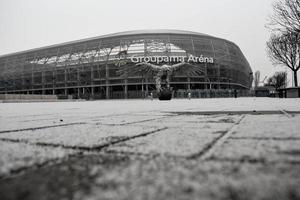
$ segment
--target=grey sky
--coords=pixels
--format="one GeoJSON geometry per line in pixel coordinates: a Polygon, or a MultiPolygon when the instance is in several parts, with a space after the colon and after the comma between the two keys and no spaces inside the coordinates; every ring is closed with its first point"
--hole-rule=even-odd
{"type": "Polygon", "coordinates": [[[253,71],[260,70],[262,76],[269,76],[276,71],[286,69],[279,67],[273,67],[267,56],[265,44],[271,33],[264,27],[267,22],[268,17],[272,12],[271,4],[275,0],[163,0],[47,0],[0,0],[0,55],[43,46],[112,33],[130,30],[143,29],[177,29],[194,31],[208,34],[230,40],[237,44],[241,49],[252,67],[253,71]]]}

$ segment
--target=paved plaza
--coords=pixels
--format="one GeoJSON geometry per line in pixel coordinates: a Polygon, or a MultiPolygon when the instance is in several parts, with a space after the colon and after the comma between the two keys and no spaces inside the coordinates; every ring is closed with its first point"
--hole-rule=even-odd
{"type": "Polygon", "coordinates": [[[188,199],[300,199],[300,99],[250,98],[220,98],[216,99],[175,99],[170,101],[146,100],[122,100],[33,103],[0,103],[0,199],[53,200],[78,200],[82,199],[91,200],[119,200],[151,199],[155,200],[188,199]]]}

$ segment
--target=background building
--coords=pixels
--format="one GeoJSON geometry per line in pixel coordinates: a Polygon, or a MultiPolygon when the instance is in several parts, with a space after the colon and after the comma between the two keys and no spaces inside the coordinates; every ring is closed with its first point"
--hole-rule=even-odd
{"type": "Polygon", "coordinates": [[[214,63],[195,63],[204,69],[204,74],[197,76],[189,77],[183,73],[178,73],[172,77],[171,82],[175,96],[180,97],[188,91],[192,92],[193,96],[200,97],[225,96],[230,94],[232,90],[238,90],[240,94],[246,94],[252,83],[252,71],[248,62],[237,45],[230,41],[194,32],[174,30],[142,30],[140,31],[132,31],[113,34],[71,42],[0,56],[0,94],[6,93],[29,94],[55,94],[61,97],[71,95],[75,98],[92,98],[96,99],[105,98],[140,98],[155,91],[155,83],[152,76],[141,74],[137,74],[131,77],[121,78],[117,72],[122,66],[135,64],[129,58],[133,56],[202,56],[214,58],[214,63]]]}

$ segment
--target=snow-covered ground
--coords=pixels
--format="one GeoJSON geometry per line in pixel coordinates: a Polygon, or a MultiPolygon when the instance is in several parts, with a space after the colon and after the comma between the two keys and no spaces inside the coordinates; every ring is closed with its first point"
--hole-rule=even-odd
{"type": "MultiPolygon", "coordinates": [[[[147,100],[124,100],[65,102],[31,103],[6,103],[0,104],[0,140],[14,142],[14,148],[18,142],[22,143],[21,147],[26,154],[24,159],[28,159],[27,152],[31,153],[33,161],[35,152],[24,148],[24,144],[42,144],[51,146],[64,147],[59,149],[64,155],[65,148],[83,148],[90,149],[108,146],[109,151],[138,153],[168,154],[182,156],[188,156],[195,155],[203,150],[208,144],[228,131],[241,119],[242,113],[234,114],[234,111],[275,111],[281,113],[276,115],[247,115],[239,125],[238,134],[231,135],[239,138],[232,140],[229,150],[220,154],[236,156],[236,154],[261,154],[263,150],[252,151],[254,145],[269,144],[268,140],[257,141],[249,140],[248,150],[233,152],[237,145],[244,142],[243,138],[247,137],[254,138],[294,138],[299,137],[298,130],[300,126],[298,115],[291,117],[290,111],[300,111],[300,99],[245,98],[221,98],[217,99],[177,99],[169,101],[147,100]],[[220,112],[213,115],[201,115],[202,111],[211,112],[220,112]],[[141,135],[145,137],[130,139],[141,135]],[[233,113],[228,116],[227,111],[233,113]],[[108,145],[112,143],[119,143],[114,145],[108,145]],[[122,142],[117,141],[129,140],[122,142]],[[183,113],[179,115],[175,113],[183,113]]],[[[13,166],[14,159],[8,159],[14,155],[6,156],[7,147],[1,144],[1,163],[7,163],[13,170],[17,165],[13,166]]],[[[278,141],[273,142],[277,149],[283,147],[286,142],[278,141]]],[[[289,142],[287,146],[297,146],[299,140],[289,142]]],[[[22,159],[19,154],[16,159],[22,159]]]]}
{"type": "MultiPolygon", "coordinates": [[[[234,175],[229,175],[234,181],[229,184],[243,183],[247,187],[253,183],[270,183],[281,179],[293,189],[295,185],[299,187],[300,178],[279,174],[280,169],[272,169],[273,174],[265,176],[265,172],[250,164],[255,163],[263,166],[267,163],[273,163],[284,166],[285,171],[293,171],[299,167],[300,157],[300,99],[244,98],[220,98],[218,99],[175,99],[170,101],[146,100],[116,100],[65,102],[31,103],[0,103],[0,177],[9,177],[20,173],[31,174],[28,170],[41,166],[48,170],[48,163],[55,168],[56,164],[64,161],[68,163],[75,157],[83,153],[83,157],[88,159],[90,154],[96,154],[96,160],[100,159],[100,165],[85,163],[88,173],[93,175],[97,184],[93,185],[89,194],[79,193],[80,198],[96,199],[101,197],[114,199],[119,193],[126,194],[133,194],[130,198],[144,197],[140,191],[134,195],[134,189],[123,188],[124,180],[136,187],[151,182],[152,184],[144,194],[155,194],[161,190],[167,193],[176,193],[173,188],[166,187],[170,180],[175,187],[183,183],[187,184],[194,183],[190,187],[196,189],[183,197],[188,198],[207,188],[194,182],[200,178],[209,186],[213,183],[215,187],[223,187],[225,183],[220,180],[223,175],[216,178],[203,179],[203,172],[209,176],[212,172],[208,169],[217,167],[220,174],[223,165],[233,170],[235,166],[228,166],[222,163],[239,163],[244,179],[235,181],[234,175]],[[122,165],[123,161],[118,161],[120,155],[136,158],[135,156],[144,156],[147,161],[126,161],[123,169],[116,163],[106,169],[107,162],[113,161],[122,165]],[[116,181],[117,190],[112,194],[110,188],[98,190],[101,184],[109,184],[116,181]],[[252,169],[251,176],[257,173],[262,176],[254,180],[248,176],[244,170],[252,169]],[[181,180],[179,174],[186,179],[181,180]],[[159,156],[159,160],[152,159],[159,156]],[[292,177],[293,183],[288,181],[292,177]],[[104,162],[105,158],[111,161],[104,162]],[[166,166],[171,167],[169,171],[166,166]],[[118,171],[112,170],[116,167],[118,171]]],[[[80,163],[74,173],[81,168],[80,163]]],[[[172,198],[164,194],[162,198],[172,198]]],[[[35,173],[39,174],[42,169],[38,169],[35,173]]],[[[0,196],[2,182],[0,178],[0,196]]],[[[276,191],[270,185],[270,191],[276,191]]],[[[260,191],[263,199],[265,193],[260,191]]],[[[73,161],[77,163],[82,161],[73,161]]]]}
{"type": "Polygon", "coordinates": [[[146,100],[114,100],[92,101],[66,102],[21,103],[4,103],[0,104],[0,112],[1,120],[12,118],[21,118],[25,116],[33,120],[40,117],[52,118],[62,116],[66,117],[86,118],[98,117],[102,116],[131,113],[148,112],[153,113],[165,111],[218,111],[225,110],[223,111],[256,110],[274,110],[283,109],[291,111],[300,111],[300,98],[294,98],[289,99],[269,98],[216,98],[214,99],[193,99],[189,100],[185,99],[175,99],[170,101],[146,100]]]}

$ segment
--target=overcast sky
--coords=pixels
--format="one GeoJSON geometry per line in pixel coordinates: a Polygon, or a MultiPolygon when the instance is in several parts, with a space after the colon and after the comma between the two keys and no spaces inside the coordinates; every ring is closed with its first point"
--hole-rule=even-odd
{"type": "Polygon", "coordinates": [[[195,31],[230,40],[238,45],[248,60],[254,72],[257,70],[261,70],[261,77],[272,75],[275,71],[286,70],[284,67],[274,67],[267,56],[265,44],[269,37],[270,33],[265,27],[268,19],[268,16],[272,14],[272,4],[274,0],[36,0],[35,0],[0,0],[0,55],[75,40],[111,33],[130,30],[145,29],[175,29],[195,31]]]}

